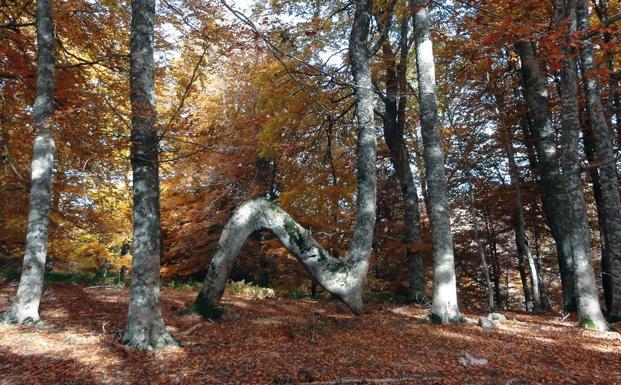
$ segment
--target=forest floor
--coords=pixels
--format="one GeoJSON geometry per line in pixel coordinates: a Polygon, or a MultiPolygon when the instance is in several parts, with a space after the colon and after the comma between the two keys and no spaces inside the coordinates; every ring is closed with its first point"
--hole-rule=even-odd
{"type": "MultiPolygon", "coordinates": [[[[122,345],[120,339],[127,308],[128,288],[87,287],[65,283],[51,283],[46,286],[41,308],[47,328],[40,330],[0,324],[0,384],[278,384],[395,384],[621,384],[621,335],[615,332],[597,333],[575,328],[575,320],[563,320],[557,315],[534,315],[506,312],[508,322],[489,332],[474,324],[443,326],[432,325],[426,321],[426,310],[418,306],[380,303],[367,305],[364,316],[355,317],[336,302],[280,299],[255,299],[238,296],[225,297],[224,303],[236,316],[219,322],[203,321],[198,315],[181,315],[180,311],[192,303],[195,292],[162,288],[162,307],[167,326],[182,344],[181,348],[147,352],[132,351],[122,345]],[[488,361],[484,366],[462,365],[459,358],[466,353],[488,361]]],[[[0,311],[5,311],[16,289],[16,282],[0,281],[0,311]]],[[[472,321],[479,315],[465,312],[472,321]]]]}

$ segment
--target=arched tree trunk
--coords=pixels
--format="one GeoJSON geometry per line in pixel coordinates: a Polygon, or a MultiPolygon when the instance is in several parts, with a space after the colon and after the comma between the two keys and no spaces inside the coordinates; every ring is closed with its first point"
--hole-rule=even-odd
{"type": "Polygon", "coordinates": [[[355,5],[355,14],[349,42],[349,50],[357,100],[356,120],[358,133],[357,156],[357,207],[352,244],[347,256],[344,260],[331,257],[312,237],[310,233],[300,225],[289,215],[275,204],[264,199],[255,199],[247,202],[238,207],[224,229],[201,290],[195,302],[195,308],[206,318],[217,316],[219,312],[217,306],[223,294],[225,285],[238,253],[248,236],[253,232],[260,229],[267,229],[272,231],[289,251],[293,253],[322,287],[346,303],[355,314],[361,314],[363,309],[362,298],[362,289],[366,279],[372,246],[376,215],[376,168],[377,146],[374,125],[374,102],[367,44],[371,12],[371,4],[369,0],[356,0],[355,5]]]}
{"type": "Polygon", "coordinates": [[[37,94],[32,113],[36,133],[31,164],[31,175],[30,196],[25,254],[20,282],[17,293],[9,310],[4,315],[4,322],[16,324],[40,324],[39,307],[43,286],[48,244],[48,231],[52,181],[55,153],[55,144],[51,133],[54,108],[53,100],[55,87],[55,78],[54,27],[50,0],[36,0],[36,22],[38,57],[37,94]]]}
{"type": "Polygon", "coordinates": [[[437,117],[437,108],[434,59],[427,0],[412,0],[410,4],[414,17],[415,42],[421,128],[424,150],[425,168],[429,199],[429,210],[431,214],[432,247],[433,261],[433,297],[430,318],[437,323],[461,322],[463,318],[458,310],[456,279],[453,246],[447,192],[447,183],[444,168],[444,156],[439,129],[436,125],[437,117]]]}
{"type": "Polygon", "coordinates": [[[123,338],[128,345],[140,350],[157,348],[167,345],[176,345],[175,341],[166,330],[162,319],[160,303],[160,251],[161,239],[159,189],[158,136],[156,123],[154,75],[154,34],[155,0],[132,0],[130,71],[131,103],[132,108],[131,151],[131,160],[133,175],[133,240],[131,288],[127,322],[123,338]]]}

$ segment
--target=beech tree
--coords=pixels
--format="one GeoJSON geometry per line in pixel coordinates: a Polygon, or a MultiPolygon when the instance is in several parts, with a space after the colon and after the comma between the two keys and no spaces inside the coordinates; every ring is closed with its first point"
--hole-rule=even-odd
{"type": "Polygon", "coordinates": [[[559,89],[561,97],[561,118],[562,122],[561,135],[561,146],[562,150],[561,163],[563,174],[563,180],[568,199],[567,231],[569,231],[571,240],[574,276],[580,322],[588,327],[600,330],[607,330],[608,326],[604,319],[600,309],[591,254],[590,239],[586,209],[582,188],[578,148],[580,129],[578,102],[577,75],[577,65],[571,54],[569,46],[569,37],[576,27],[576,4],[574,0],[570,0],[563,4],[559,0],[556,4],[556,19],[559,24],[564,23],[568,26],[565,40],[562,44],[562,52],[566,55],[561,60],[561,80],[559,89]]]}
{"type": "Polygon", "coordinates": [[[54,125],[55,57],[54,47],[55,37],[51,0],[36,0],[36,29],[38,57],[38,64],[36,88],[36,98],[31,111],[36,134],[34,142],[31,166],[30,198],[28,214],[28,225],[26,233],[26,245],[22,271],[18,290],[11,306],[4,315],[4,322],[16,324],[40,324],[39,307],[44,281],[45,266],[48,247],[48,232],[52,182],[56,149],[52,133],[54,125]]]}
{"type": "Polygon", "coordinates": [[[479,229],[478,220],[476,212],[474,189],[472,183],[469,190],[471,219],[473,231],[473,239],[477,247],[477,250],[480,257],[482,268],[483,268],[485,281],[487,298],[488,303],[487,304],[489,310],[492,311],[495,309],[494,294],[493,286],[491,281],[484,248],[479,235],[479,229]]]}
{"type": "Polygon", "coordinates": [[[595,73],[597,69],[595,63],[593,44],[589,37],[584,35],[589,33],[589,13],[587,3],[582,0],[577,0],[577,22],[579,30],[584,32],[580,42],[580,61],[582,68],[583,81],[586,98],[586,106],[593,135],[594,148],[599,172],[599,185],[601,189],[601,196],[604,231],[602,263],[605,284],[604,287],[607,292],[608,315],[612,318],[621,318],[621,220],[621,202],[612,133],[605,116],[601,96],[599,76],[595,73]]]}
{"type": "Polygon", "coordinates": [[[140,350],[158,348],[168,345],[176,345],[175,341],[166,330],[161,314],[160,299],[160,264],[161,242],[159,188],[158,133],[156,127],[155,93],[154,82],[154,34],[155,0],[133,0],[132,7],[130,68],[130,79],[132,116],[131,143],[131,160],[133,175],[133,220],[132,273],[130,297],[127,322],[123,338],[128,345],[140,350]]]}
{"type": "Polygon", "coordinates": [[[194,306],[197,311],[207,318],[218,317],[221,312],[218,308],[218,304],[224,292],[225,285],[240,250],[247,238],[254,232],[261,229],[270,230],[293,255],[302,263],[318,284],[345,303],[356,315],[363,312],[362,291],[366,278],[371,251],[376,215],[376,169],[377,147],[374,124],[374,106],[373,87],[369,62],[370,54],[367,42],[371,17],[371,2],[367,0],[356,0],[354,18],[349,40],[349,54],[356,98],[357,158],[357,206],[353,237],[350,249],[345,259],[334,258],[314,240],[311,233],[305,229],[275,203],[262,198],[251,200],[237,208],[225,227],[220,238],[217,251],[213,258],[194,306]]]}
{"type": "MultiPolygon", "coordinates": [[[[598,330],[607,330],[608,326],[604,319],[599,305],[593,267],[591,258],[589,232],[587,223],[586,208],[580,178],[578,151],[579,123],[577,97],[577,68],[570,55],[562,57],[560,90],[562,102],[561,154],[560,169],[554,170],[557,185],[554,194],[560,194],[559,208],[563,214],[563,234],[570,246],[571,263],[569,267],[572,271],[579,318],[583,325],[598,330]]],[[[533,124],[533,129],[538,133],[540,142],[546,135],[553,135],[551,114],[548,104],[548,94],[531,42],[516,42],[522,61],[522,71],[525,81],[525,91],[530,114],[539,117],[533,124]]],[[[569,4],[555,3],[558,24],[569,21],[569,32],[575,23],[575,5],[569,4]]],[[[550,154],[541,154],[541,144],[538,149],[538,157],[556,157],[556,148],[552,137],[547,136],[547,141],[553,147],[549,147],[550,154]]],[[[568,53],[567,40],[563,45],[564,52],[568,53]]]]}
{"type": "Polygon", "coordinates": [[[420,109],[421,133],[424,149],[424,155],[432,237],[433,273],[433,296],[430,316],[433,322],[440,323],[459,322],[463,320],[458,308],[456,279],[454,263],[453,244],[448,203],[446,175],[444,169],[444,156],[439,128],[437,124],[437,107],[433,45],[431,37],[429,11],[426,0],[412,0],[411,5],[414,15],[414,25],[419,102],[420,109]]]}
{"type": "MultiPolygon", "coordinates": [[[[390,153],[390,159],[397,177],[405,207],[403,219],[404,225],[402,236],[403,242],[409,245],[421,243],[419,199],[410,164],[410,153],[406,145],[405,136],[407,127],[406,118],[409,92],[408,88],[407,75],[412,38],[410,33],[411,29],[411,16],[409,11],[402,17],[395,16],[397,2],[391,2],[388,9],[383,9],[375,15],[382,34],[379,39],[382,51],[384,83],[383,91],[378,92],[384,105],[383,111],[379,113],[383,123],[384,138],[390,153]],[[398,38],[395,44],[391,43],[390,35],[393,28],[397,31],[398,38]]],[[[408,246],[406,254],[409,277],[407,297],[411,301],[423,301],[426,297],[425,289],[426,281],[423,260],[420,252],[408,246]]],[[[398,5],[407,7],[407,3],[398,5]]]]}
{"type": "Polygon", "coordinates": [[[564,308],[568,311],[576,310],[576,300],[572,264],[570,240],[564,219],[566,212],[567,199],[564,190],[555,140],[548,103],[548,96],[547,85],[539,64],[532,42],[528,40],[522,40],[515,43],[515,47],[520,59],[520,68],[522,76],[524,98],[528,109],[528,125],[522,126],[527,129],[526,135],[532,137],[536,153],[536,169],[538,173],[537,180],[542,192],[542,200],[545,214],[550,226],[556,245],[564,299],[564,308]]]}
{"type": "Polygon", "coordinates": [[[56,273],[85,275],[107,284],[100,271],[126,269],[131,262],[130,239],[134,234],[134,270],[125,341],[142,350],[174,343],[166,331],[159,306],[159,269],[164,280],[202,279],[210,268],[195,307],[206,315],[215,315],[227,279],[249,281],[299,295],[325,296],[317,281],[359,313],[363,301],[390,296],[415,300],[427,297],[423,261],[434,265],[432,320],[444,323],[460,321],[459,304],[510,310],[525,305],[533,311],[552,303],[577,312],[582,324],[605,330],[592,263],[599,259],[598,235],[602,246],[602,284],[609,320],[614,320],[621,272],[617,262],[620,201],[618,187],[619,64],[614,44],[621,37],[619,1],[556,0],[553,6],[534,1],[448,2],[432,6],[430,1],[400,0],[359,2],[356,28],[352,28],[354,1],[253,1],[247,17],[221,1],[172,0],[159,3],[135,1],[130,56],[130,3],[120,1],[54,2],[54,35],[48,48],[41,37],[46,17],[34,18],[36,1],[8,2],[0,14],[0,197],[0,237],[0,267],[17,273],[23,263],[22,281],[5,319],[12,323],[38,323],[38,303],[43,286],[43,262],[56,273]],[[382,130],[386,143],[378,148],[376,189],[368,138],[382,130]],[[374,119],[365,113],[374,96],[378,101],[374,119]],[[128,135],[132,136],[131,163],[126,161],[128,135]],[[153,64],[153,44],[164,49],[153,64]],[[366,27],[363,56],[357,42],[366,27]],[[47,51],[53,63],[37,66],[47,51]],[[35,86],[50,71],[46,87],[35,86]],[[32,160],[32,181],[24,177],[32,160]]]}
{"type": "MultiPolygon", "coordinates": [[[[511,184],[514,191],[515,201],[514,226],[515,230],[516,246],[520,263],[521,275],[525,276],[524,269],[524,262],[528,263],[528,270],[530,277],[530,293],[532,300],[534,309],[538,311],[542,311],[542,302],[539,287],[539,278],[538,273],[533,255],[529,246],[526,234],[526,226],[524,216],[524,208],[519,175],[513,147],[513,137],[510,126],[506,126],[501,128],[504,134],[505,150],[508,162],[511,184]]],[[[528,306],[529,296],[527,295],[529,288],[524,285],[525,298],[528,306]]],[[[524,277],[523,282],[527,279],[524,277]]],[[[497,116],[499,112],[497,108],[497,116]]]]}

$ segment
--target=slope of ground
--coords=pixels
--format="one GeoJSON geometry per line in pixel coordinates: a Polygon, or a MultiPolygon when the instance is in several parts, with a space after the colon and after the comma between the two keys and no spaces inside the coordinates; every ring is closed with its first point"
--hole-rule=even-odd
{"type": "MultiPolygon", "coordinates": [[[[621,335],[612,332],[600,334],[574,328],[572,320],[562,320],[558,317],[506,313],[509,322],[492,331],[485,331],[476,325],[435,326],[425,321],[426,310],[418,307],[389,304],[369,304],[363,316],[354,317],[336,302],[228,297],[223,301],[232,314],[227,320],[216,322],[204,321],[195,315],[181,315],[180,310],[193,302],[194,292],[162,289],[162,305],[167,326],[182,344],[182,348],[142,353],[126,349],[120,342],[128,302],[128,289],[92,287],[55,283],[47,285],[42,303],[42,316],[48,327],[42,331],[0,324],[0,384],[283,384],[313,383],[318,384],[356,383],[461,384],[621,384],[621,335]],[[464,365],[458,359],[466,353],[488,361],[484,366],[464,365]]],[[[0,311],[5,311],[16,289],[16,282],[0,282],[0,311]]],[[[473,320],[476,314],[466,314],[473,320]]]]}

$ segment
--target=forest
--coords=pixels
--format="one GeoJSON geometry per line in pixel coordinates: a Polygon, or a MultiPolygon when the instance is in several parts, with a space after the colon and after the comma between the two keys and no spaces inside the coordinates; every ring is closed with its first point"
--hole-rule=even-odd
{"type": "Polygon", "coordinates": [[[621,0],[0,0],[0,385],[39,384],[620,384],[621,374],[621,0]]]}

